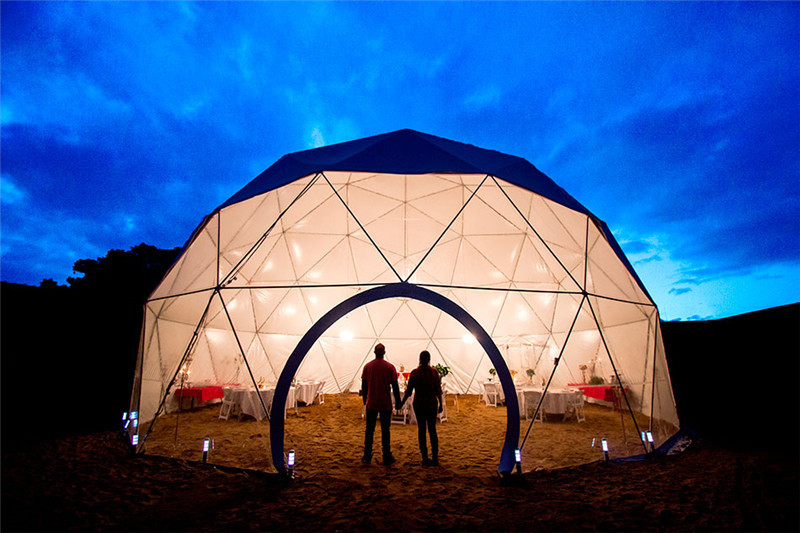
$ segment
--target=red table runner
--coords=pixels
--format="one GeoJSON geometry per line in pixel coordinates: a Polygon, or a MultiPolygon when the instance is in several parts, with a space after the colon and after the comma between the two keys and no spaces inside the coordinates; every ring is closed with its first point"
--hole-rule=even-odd
{"type": "Polygon", "coordinates": [[[208,386],[204,387],[189,387],[181,389],[177,389],[175,392],[175,396],[181,398],[181,397],[196,398],[203,402],[219,398],[223,398],[224,395],[221,386],[208,386]]]}

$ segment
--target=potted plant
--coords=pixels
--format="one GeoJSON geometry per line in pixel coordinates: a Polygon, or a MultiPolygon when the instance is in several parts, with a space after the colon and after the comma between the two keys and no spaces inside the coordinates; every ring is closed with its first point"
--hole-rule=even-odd
{"type": "Polygon", "coordinates": [[[449,374],[450,370],[449,366],[445,366],[441,364],[437,364],[432,367],[439,373],[439,374],[441,378],[443,378],[449,374]]]}
{"type": "Polygon", "coordinates": [[[604,383],[604,379],[602,377],[598,376],[592,376],[589,380],[589,384],[592,385],[600,385],[604,383]]]}
{"type": "Polygon", "coordinates": [[[492,381],[493,381],[494,377],[496,374],[497,373],[495,368],[490,368],[489,371],[490,376],[489,380],[492,381]]]}
{"type": "Polygon", "coordinates": [[[535,372],[533,369],[529,368],[526,371],[527,377],[528,375],[529,382],[533,383],[533,378],[535,374],[535,372]]]}

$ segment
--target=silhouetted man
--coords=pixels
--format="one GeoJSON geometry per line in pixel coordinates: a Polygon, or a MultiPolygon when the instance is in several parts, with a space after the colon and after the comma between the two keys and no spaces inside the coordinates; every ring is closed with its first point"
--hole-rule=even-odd
{"type": "Polygon", "coordinates": [[[429,366],[430,360],[430,354],[427,350],[420,353],[419,366],[411,372],[403,400],[398,408],[414,393],[413,406],[418,426],[418,433],[419,447],[422,457],[422,462],[424,466],[438,465],[438,437],[436,429],[437,414],[443,410],[442,397],[441,378],[437,370],[429,366]],[[430,436],[432,459],[429,460],[426,439],[426,428],[430,436]]]}
{"type": "Polygon", "coordinates": [[[380,417],[381,428],[383,463],[387,465],[394,463],[395,459],[391,452],[390,436],[391,418],[393,406],[391,392],[393,392],[396,406],[400,404],[399,386],[397,380],[397,372],[392,364],[384,360],[385,348],[383,344],[379,343],[374,347],[375,359],[364,366],[362,374],[362,390],[363,400],[366,407],[366,426],[364,452],[362,460],[365,464],[369,464],[372,458],[373,440],[377,417],[380,417]]]}

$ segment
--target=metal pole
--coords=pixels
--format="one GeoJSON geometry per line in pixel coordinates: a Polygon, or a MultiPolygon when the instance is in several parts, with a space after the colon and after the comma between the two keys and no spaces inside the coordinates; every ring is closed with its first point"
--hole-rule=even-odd
{"type": "Polygon", "coordinates": [[[178,397],[178,410],[176,416],[176,422],[174,440],[174,445],[178,445],[177,444],[179,421],[182,405],[182,400],[183,398],[182,393],[184,386],[185,373],[181,372],[181,376],[180,387],[179,391],[180,393],[178,397]]]}

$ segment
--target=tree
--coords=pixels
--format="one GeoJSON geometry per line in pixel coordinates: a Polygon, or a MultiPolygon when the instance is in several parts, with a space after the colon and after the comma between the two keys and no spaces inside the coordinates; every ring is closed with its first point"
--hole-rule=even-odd
{"type": "Polygon", "coordinates": [[[3,412],[3,443],[18,444],[26,439],[114,428],[119,418],[119,414],[128,407],[141,328],[143,304],[179,254],[180,248],[165,250],[141,243],[128,251],[110,250],[105,257],[75,261],[74,271],[84,276],[68,278],[68,285],[59,286],[51,279],[43,279],[39,287],[2,282],[2,310],[0,314],[2,334],[2,403],[12,405],[21,398],[26,398],[26,410],[11,409],[3,412]],[[46,421],[29,414],[52,412],[55,399],[50,392],[56,382],[70,391],[70,404],[80,407],[80,416],[57,416],[46,421]],[[30,394],[31,386],[43,393],[30,394]]]}

